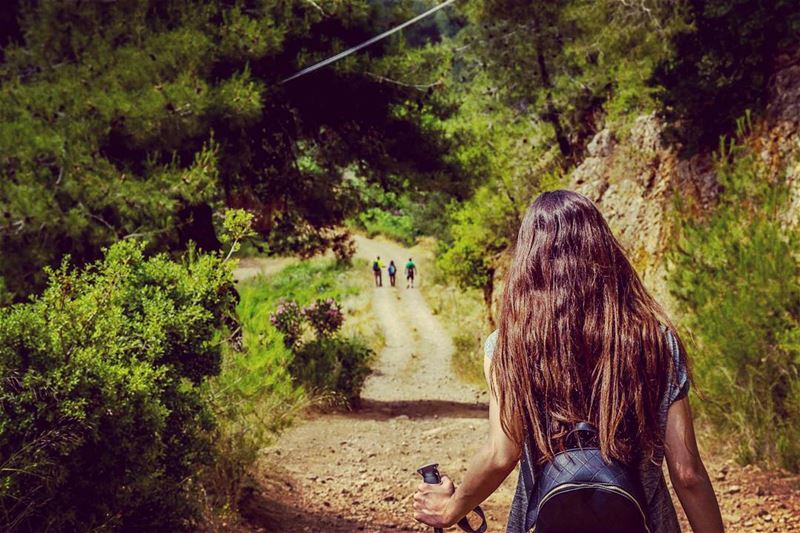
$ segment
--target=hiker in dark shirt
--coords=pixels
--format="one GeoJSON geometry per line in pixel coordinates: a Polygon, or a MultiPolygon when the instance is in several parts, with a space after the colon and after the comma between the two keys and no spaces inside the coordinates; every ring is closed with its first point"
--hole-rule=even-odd
{"type": "Polygon", "coordinates": [[[396,280],[396,276],[397,268],[393,260],[390,260],[390,263],[388,267],[388,271],[391,287],[395,287],[396,280]]]}

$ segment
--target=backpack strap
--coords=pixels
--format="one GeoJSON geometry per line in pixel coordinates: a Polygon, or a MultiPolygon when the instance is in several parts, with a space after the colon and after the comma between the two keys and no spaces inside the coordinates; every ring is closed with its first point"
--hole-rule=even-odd
{"type": "Polygon", "coordinates": [[[520,478],[529,496],[527,508],[525,510],[525,523],[524,531],[528,531],[533,528],[538,511],[538,502],[536,502],[536,493],[533,492],[535,487],[533,474],[534,462],[530,452],[527,441],[524,446],[520,464],[520,478]]]}
{"type": "Polygon", "coordinates": [[[599,433],[597,429],[594,425],[586,421],[582,421],[575,424],[572,430],[568,433],[566,439],[570,438],[573,434],[578,433],[589,433],[595,435],[599,433]]]}
{"type": "Polygon", "coordinates": [[[595,425],[588,422],[579,422],[572,427],[564,442],[569,449],[571,438],[575,444],[577,444],[578,448],[582,448],[584,442],[593,437],[597,437],[600,433],[595,425]]]}

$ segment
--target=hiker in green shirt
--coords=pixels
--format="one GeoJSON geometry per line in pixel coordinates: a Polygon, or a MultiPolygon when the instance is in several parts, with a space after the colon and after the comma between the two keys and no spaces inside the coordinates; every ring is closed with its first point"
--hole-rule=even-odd
{"type": "Polygon", "coordinates": [[[415,275],[417,271],[417,268],[411,257],[405,265],[405,270],[407,281],[407,288],[414,288],[414,281],[415,275]]]}

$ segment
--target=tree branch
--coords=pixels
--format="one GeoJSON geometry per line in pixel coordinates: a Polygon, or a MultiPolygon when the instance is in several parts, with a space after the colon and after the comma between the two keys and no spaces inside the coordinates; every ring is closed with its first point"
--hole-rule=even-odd
{"type": "Polygon", "coordinates": [[[313,0],[305,0],[305,2],[309,4],[315,8],[321,13],[325,16],[327,16],[327,14],[322,8],[322,7],[313,0]]]}
{"type": "Polygon", "coordinates": [[[418,90],[426,90],[433,87],[443,85],[444,81],[440,79],[434,82],[427,84],[419,84],[407,83],[402,81],[396,80],[389,78],[370,72],[366,72],[365,74],[370,77],[378,81],[383,82],[389,83],[404,87],[411,88],[418,90]]]}

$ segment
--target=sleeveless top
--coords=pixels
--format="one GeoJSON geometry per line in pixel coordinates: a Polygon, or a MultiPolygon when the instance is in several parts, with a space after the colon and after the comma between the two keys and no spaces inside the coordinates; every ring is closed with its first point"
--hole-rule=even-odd
{"type": "MultiPolygon", "coordinates": [[[[644,459],[638,466],[646,500],[648,524],[651,533],[673,533],[681,531],[662,469],[664,456],[663,449],[657,451],[652,460],[644,459]]],[[[672,403],[687,396],[689,388],[689,378],[684,354],[680,352],[677,341],[672,332],[667,331],[666,336],[674,362],[674,370],[671,376],[659,409],[659,420],[662,436],[665,437],[668,410],[672,403]]],[[[520,473],[508,520],[507,533],[525,533],[526,515],[531,498],[535,491],[535,486],[528,487],[521,469],[527,469],[529,474],[528,478],[535,484],[534,462],[528,445],[525,444],[520,464],[520,473]]],[[[484,348],[485,356],[491,358],[497,341],[497,330],[487,338],[484,348]]]]}

